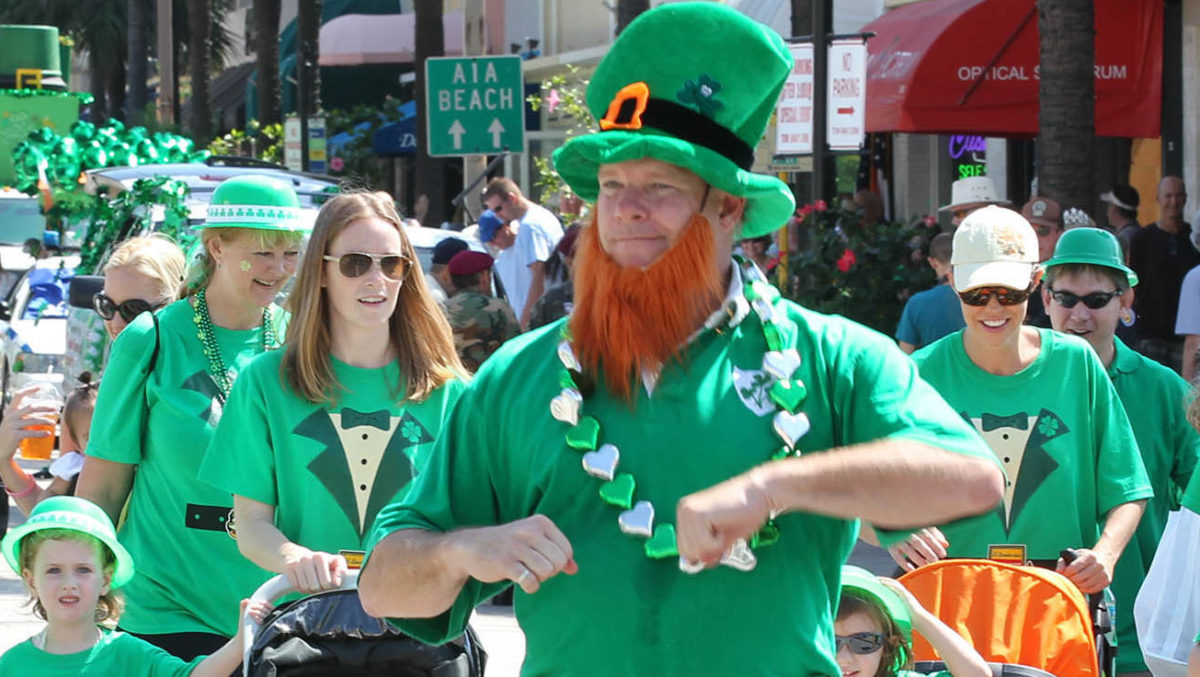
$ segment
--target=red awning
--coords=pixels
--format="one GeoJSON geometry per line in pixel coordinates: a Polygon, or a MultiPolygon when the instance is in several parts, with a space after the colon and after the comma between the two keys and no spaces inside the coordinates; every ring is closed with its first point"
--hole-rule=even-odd
{"type": "MultiPolygon", "coordinates": [[[[1038,74],[1039,52],[1036,0],[928,0],[893,9],[863,29],[877,33],[868,43],[866,128],[868,132],[965,133],[999,136],[1036,136],[1038,129],[1038,74]]],[[[1156,137],[1161,133],[1163,0],[1096,0],[1096,114],[1096,133],[1101,136],[1156,137]]]]}

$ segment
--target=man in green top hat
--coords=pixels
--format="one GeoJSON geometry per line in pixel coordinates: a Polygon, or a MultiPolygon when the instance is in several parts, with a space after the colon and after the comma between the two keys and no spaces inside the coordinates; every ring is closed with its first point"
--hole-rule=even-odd
{"type": "Polygon", "coordinates": [[[732,261],[734,239],[766,234],[786,222],[795,207],[788,187],[774,177],[751,173],[752,156],[793,62],[786,46],[774,32],[720,3],[668,3],[644,13],[620,35],[590,81],[587,97],[601,130],[572,140],[555,154],[556,167],[575,193],[595,203],[592,221],[578,236],[573,315],[509,341],[485,363],[451,415],[426,467],[406,499],[380,512],[359,587],[364,607],[425,641],[439,642],[460,634],[474,605],[516,583],[515,608],[527,641],[523,674],[585,675],[838,674],[832,625],[841,564],[854,544],[860,516],[888,530],[988,511],[1002,495],[1002,472],[976,434],[936,395],[889,339],[840,318],[815,314],[781,298],[753,267],[732,261]]]}
{"type": "Polygon", "coordinates": [[[1124,264],[1120,241],[1111,233],[1093,227],[1068,230],[1059,240],[1053,258],[1044,263],[1046,270],[1042,293],[1054,330],[1081,336],[1089,342],[1106,368],[1129,419],[1154,493],[1131,540],[1118,561],[1105,563],[1118,604],[1117,616],[1118,644],[1117,666],[1119,675],[1149,675],[1138,646],[1132,608],[1165,527],[1168,511],[1178,507],[1178,493],[1186,488],[1200,453],[1200,435],[1187,423],[1185,405],[1189,385],[1172,370],[1132,350],[1114,334],[1119,321],[1132,307],[1138,276],[1124,264]]]}

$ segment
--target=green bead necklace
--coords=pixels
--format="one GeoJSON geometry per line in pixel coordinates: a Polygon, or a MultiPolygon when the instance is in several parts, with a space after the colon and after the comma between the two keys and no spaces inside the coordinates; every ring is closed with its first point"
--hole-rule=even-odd
{"type": "MultiPolygon", "coordinates": [[[[601,444],[601,425],[595,417],[582,414],[584,395],[578,384],[583,369],[574,352],[569,332],[565,324],[557,352],[564,368],[559,375],[561,390],[550,402],[551,416],[569,426],[564,436],[567,449],[579,454],[584,472],[600,480],[599,495],[605,503],[622,510],[617,516],[618,527],[626,534],[645,539],[643,550],[647,558],[658,559],[679,556],[674,525],[669,523],[655,523],[655,507],[649,500],[634,500],[637,483],[630,472],[617,472],[621,451],[611,443],[601,444]]],[[[778,409],[772,419],[772,429],[784,443],[769,456],[773,461],[801,454],[797,442],[809,431],[810,423],[801,409],[808,393],[802,380],[792,378],[800,364],[800,357],[792,342],[785,341],[783,327],[791,327],[791,321],[775,311],[773,304],[779,297],[779,292],[766,281],[756,267],[739,257],[735,257],[742,274],[744,296],[760,321],[768,350],[763,357],[763,370],[775,380],[767,394],[778,409]]],[[[780,530],[773,515],[748,539],[739,539],[719,563],[743,571],[752,570],[758,561],[752,550],[774,544],[780,537],[780,530]]],[[[688,573],[698,573],[704,566],[679,557],[679,568],[688,573]]]]}
{"type": "MultiPolygon", "coordinates": [[[[221,354],[206,300],[206,290],[202,289],[195,294],[193,320],[198,328],[198,337],[203,347],[203,351],[208,360],[208,369],[210,376],[218,387],[220,401],[224,403],[232,389],[233,381],[221,354]]],[[[264,352],[275,349],[277,345],[272,326],[270,307],[263,308],[262,331],[262,348],[264,352]]]]}

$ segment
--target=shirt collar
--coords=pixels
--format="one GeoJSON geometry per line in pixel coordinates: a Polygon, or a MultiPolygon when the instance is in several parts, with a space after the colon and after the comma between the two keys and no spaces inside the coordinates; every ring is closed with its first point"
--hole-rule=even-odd
{"type": "Polygon", "coordinates": [[[1131,349],[1119,338],[1114,336],[1115,349],[1114,358],[1108,370],[1110,377],[1118,372],[1123,373],[1131,373],[1137,370],[1141,363],[1141,359],[1138,353],[1131,349]]]}

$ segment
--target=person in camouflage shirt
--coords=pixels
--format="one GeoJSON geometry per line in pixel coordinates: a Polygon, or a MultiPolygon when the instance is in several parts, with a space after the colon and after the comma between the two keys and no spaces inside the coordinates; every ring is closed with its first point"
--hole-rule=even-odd
{"type": "Polygon", "coordinates": [[[462,251],[452,257],[447,267],[455,291],[445,305],[446,315],[453,330],[456,348],[464,365],[473,372],[506,341],[521,332],[513,311],[507,302],[491,295],[493,258],[486,253],[471,251],[462,251]]]}

